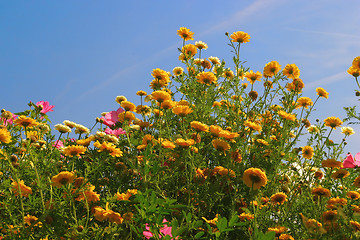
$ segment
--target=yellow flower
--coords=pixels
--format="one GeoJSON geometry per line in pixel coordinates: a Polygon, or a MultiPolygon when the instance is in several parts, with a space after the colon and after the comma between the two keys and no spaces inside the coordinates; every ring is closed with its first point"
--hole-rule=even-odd
{"type": "Polygon", "coordinates": [[[350,224],[356,232],[360,231],[360,223],[356,221],[350,220],[349,222],[350,224]]]}
{"type": "Polygon", "coordinates": [[[295,121],[296,120],[296,116],[293,114],[288,113],[282,110],[280,110],[276,113],[278,113],[278,115],[284,119],[292,121],[295,121]]]}
{"type": "Polygon", "coordinates": [[[348,192],[347,192],[346,196],[351,199],[353,200],[357,200],[360,199],[360,193],[356,191],[350,191],[348,192]]]}
{"type": "Polygon", "coordinates": [[[347,136],[355,134],[355,130],[354,132],[353,128],[349,127],[342,127],[341,129],[341,133],[342,133],[347,136]]]}
{"type": "Polygon", "coordinates": [[[351,174],[346,170],[344,169],[340,169],[336,171],[337,172],[332,173],[331,178],[336,179],[342,179],[347,177],[351,174]]]}
{"type": "Polygon", "coordinates": [[[258,124],[254,122],[248,120],[247,119],[244,123],[245,126],[251,129],[259,132],[259,134],[262,130],[262,127],[258,124]]]}
{"type": "Polygon", "coordinates": [[[209,128],[210,133],[215,137],[220,137],[222,132],[225,131],[219,126],[213,125],[212,124],[209,128]]]}
{"type": "Polygon", "coordinates": [[[268,180],[265,173],[261,169],[257,168],[250,168],[246,170],[245,169],[243,176],[243,180],[245,184],[246,185],[254,189],[259,189],[264,186],[265,186],[268,180]]]}
{"type": "MultiPolygon", "coordinates": [[[[38,218],[34,216],[28,214],[27,216],[24,216],[24,223],[28,225],[29,226],[36,222],[37,221],[38,221],[38,218]]],[[[37,222],[34,226],[42,227],[42,222],[39,221],[39,222],[37,222]]]]}
{"type": "Polygon", "coordinates": [[[232,42],[244,43],[249,42],[251,37],[250,36],[250,35],[242,31],[240,31],[232,33],[230,37],[232,40],[232,42]]]}
{"type": "Polygon", "coordinates": [[[308,231],[313,234],[321,234],[326,233],[325,229],[323,228],[321,223],[314,219],[309,219],[305,217],[302,213],[300,213],[302,220],[303,223],[308,231]]]}
{"type": "Polygon", "coordinates": [[[313,188],[311,191],[312,194],[317,197],[321,197],[325,196],[326,197],[330,197],[331,195],[330,190],[322,187],[320,185],[319,187],[313,188]]]}
{"type": "Polygon", "coordinates": [[[351,65],[347,71],[349,74],[356,78],[360,76],[360,68],[355,68],[352,66],[351,65]]]}
{"type": "Polygon", "coordinates": [[[133,102],[126,101],[122,101],[120,105],[121,105],[122,109],[123,107],[125,111],[135,111],[136,108],[135,104],[131,103],[133,102]]]}
{"type": "Polygon", "coordinates": [[[186,148],[195,144],[195,140],[191,139],[186,140],[181,138],[177,138],[179,139],[176,139],[175,143],[180,146],[186,148]]]}
{"type": "Polygon", "coordinates": [[[197,41],[196,43],[195,41],[195,46],[199,49],[201,50],[202,49],[206,50],[208,47],[209,46],[205,43],[201,41],[197,41]]]}
{"type": "MultiPolygon", "coordinates": [[[[69,126],[61,124],[57,124],[54,126],[55,127],[53,128],[61,133],[69,133],[71,132],[71,128],[69,126]]],[[[74,127],[76,125],[75,123],[74,127]]]]}
{"type": "Polygon", "coordinates": [[[16,126],[20,126],[25,128],[28,127],[33,127],[38,125],[39,123],[35,120],[31,118],[27,117],[23,115],[21,115],[21,116],[17,118],[14,122],[16,126]]]}
{"type": "Polygon", "coordinates": [[[329,117],[324,120],[325,124],[325,126],[327,126],[331,128],[336,129],[336,127],[339,127],[343,122],[337,117],[329,117]]]}
{"type": "Polygon", "coordinates": [[[64,185],[68,184],[73,183],[76,177],[74,173],[72,172],[67,171],[63,171],[58,174],[52,177],[51,182],[52,180],[52,186],[59,187],[59,188],[63,186],[64,185]]]}
{"type": "Polygon", "coordinates": [[[32,189],[29,187],[25,185],[23,180],[21,180],[18,182],[13,181],[12,184],[12,190],[15,196],[18,196],[19,194],[19,188],[20,190],[20,194],[25,197],[28,197],[29,194],[32,194],[32,189]]]}
{"type": "Polygon", "coordinates": [[[90,133],[90,130],[86,127],[80,124],[76,124],[75,127],[75,133],[78,134],[86,133],[86,134],[90,133]]]}
{"type": "Polygon", "coordinates": [[[261,81],[262,74],[258,71],[256,73],[251,70],[249,71],[251,72],[247,72],[245,75],[245,76],[250,83],[253,84],[254,84],[255,81],[261,81]]]}
{"type": "Polygon", "coordinates": [[[172,112],[177,115],[181,117],[184,117],[189,114],[193,112],[193,111],[189,106],[183,105],[176,105],[176,106],[172,108],[172,112]]]}
{"type": "Polygon", "coordinates": [[[214,73],[210,72],[201,72],[197,74],[196,78],[199,79],[196,81],[207,85],[208,85],[214,82],[215,83],[217,82],[217,78],[214,73]]]}
{"type": "Polygon", "coordinates": [[[219,151],[225,152],[225,151],[230,149],[230,145],[225,141],[221,139],[214,139],[213,141],[212,139],[212,144],[216,150],[217,149],[219,151]]]}
{"type": "Polygon", "coordinates": [[[326,159],[328,160],[323,160],[322,163],[322,167],[335,168],[341,168],[343,166],[342,163],[343,162],[337,161],[334,159],[326,159]]]}
{"type": "Polygon", "coordinates": [[[192,57],[197,53],[197,49],[195,45],[191,44],[188,44],[184,46],[183,45],[182,52],[183,54],[184,52],[186,58],[188,56],[192,57]]]}
{"type": "Polygon", "coordinates": [[[173,74],[176,76],[182,75],[184,71],[185,70],[181,67],[175,67],[173,70],[173,74]]]}
{"type": "Polygon", "coordinates": [[[287,64],[283,70],[283,74],[289,78],[294,79],[298,78],[300,75],[300,71],[298,67],[294,64],[287,64]]]}
{"type": "Polygon", "coordinates": [[[294,92],[298,93],[302,92],[303,87],[304,89],[304,84],[302,80],[298,78],[295,79],[294,78],[292,82],[287,84],[286,87],[288,91],[296,91],[294,92]]]}
{"type": "Polygon", "coordinates": [[[285,193],[281,192],[274,194],[270,197],[271,202],[276,205],[281,205],[285,203],[286,200],[287,202],[287,195],[285,193]]]}
{"type": "Polygon", "coordinates": [[[201,131],[205,132],[209,132],[209,127],[207,125],[202,123],[198,121],[192,121],[190,124],[192,128],[194,128],[196,131],[201,132],[201,131]]]}
{"type": "Polygon", "coordinates": [[[124,96],[117,96],[115,99],[116,102],[120,104],[121,104],[122,101],[127,101],[127,98],[124,96]]]}
{"type": "Polygon", "coordinates": [[[11,135],[9,131],[5,128],[0,128],[0,143],[10,143],[11,141],[11,135]]]}
{"type": "Polygon", "coordinates": [[[337,218],[337,211],[335,210],[327,210],[329,211],[325,211],[322,216],[322,219],[324,223],[330,223],[336,220],[337,218]]]}
{"type": "Polygon", "coordinates": [[[327,99],[328,97],[328,93],[325,89],[321,88],[316,88],[317,95],[321,97],[323,97],[327,99]]]}
{"type": "Polygon", "coordinates": [[[356,56],[353,60],[352,65],[353,68],[360,70],[360,56],[359,56],[357,58],[356,56]]]}
{"type": "Polygon", "coordinates": [[[171,96],[168,92],[161,90],[157,90],[159,91],[155,91],[151,94],[152,98],[160,103],[166,100],[171,100],[171,96]]]}
{"type": "Polygon", "coordinates": [[[314,153],[314,151],[312,147],[310,146],[306,146],[302,148],[302,153],[303,157],[307,159],[311,159],[313,157],[314,153]]]}
{"type": "Polygon", "coordinates": [[[281,66],[277,61],[274,61],[267,63],[264,68],[263,73],[264,77],[272,77],[276,74],[281,70],[281,66]]]}
{"type": "Polygon", "coordinates": [[[215,218],[214,218],[210,220],[208,220],[204,217],[201,218],[204,220],[209,224],[213,226],[216,226],[216,224],[218,220],[219,214],[216,214],[215,218]]]}
{"type": "Polygon", "coordinates": [[[62,153],[66,156],[73,157],[75,156],[80,157],[80,154],[84,154],[86,151],[86,147],[79,145],[70,145],[72,146],[68,146],[63,149],[62,148],[62,153]]]}
{"type": "Polygon", "coordinates": [[[354,186],[360,188],[360,176],[359,176],[356,178],[355,179],[353,183],[354,186]]]}
{"type": "Polygon", "coordinates": [[[209,58],[208,56],[208,60],[213,64],[216,65],[220,65],[221,63],[218,57],[216,57],[210,56],[209,58]]]}
{"type": "Polygon", "coordinates": [[[94,144],[95,147],[100,149],[97,151],[100,152],[108,152],[111,156],[116,157],[121,157],[123,156],[123,152],[113,144],[105,141],[100,144],[99,141],[96,141],[94,144]]]}
{"type": "Polygon", "coordinates": [[[154,68],[151,75],[155,78],[155,80],[168,82],[169,81],[169,77],[168,73],[164,70],[157,68],[155,70],[154,68]]]}
{"type": "Polygon", "coordinates": [[[119,122],[122,122],[122,124],[125,120],[129,122],[129,123],[137,118],[135,116],[132,112],[123,112],[119,114],[118,117],[119,122]]]}
{"type": "Polygon", "coordinates": [[[138,92],[137,90],[136,95],[141,96],[146,96],[147,94],[148,93],[142,90],[139,91],[138,92]]]}
{"type": "Polygon", "coordinates": [[[232,72],[230,69],[225,69],[223,73],[223,77],[228,79],[232,79],[234,76],[233,70],[232,72]]]}
{"type": "Polygon", "coordinates": [[[191,40],[193,40],[193,37],[194,33],[189,30],[190,29],[184,27],[180,27],[180,28],[177,32],[178,35],[186,41],[191,40]]]}
{"type": "Polygon", "coordinates": [[[310,98],[306,97],[300,97],[297,101],[296,108],[300,108],[303,107],[307,109],[309,107],[307,106],[312,106],[313,104],[312,100],[310,98]]]}

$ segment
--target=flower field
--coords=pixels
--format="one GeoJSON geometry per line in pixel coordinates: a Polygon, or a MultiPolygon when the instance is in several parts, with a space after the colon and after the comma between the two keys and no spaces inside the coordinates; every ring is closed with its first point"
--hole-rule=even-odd
{"type": "MultiPolygon", "coordinates": [[[[360,120],[353,106],[345,108],[348,116],[345,120],[331,115],[314,122],[309,121],[318,101],[326,101],[330,96],[324,88],[316,88],[317,99],[303,96],[304,83],[301,79],[300,70],[295,64],[280,65],[277,61],[271,61],[260,71],[251,69],[241,55],[241,49],[252,43],[250,35],[240,31],[225,35],[229,41],[229,47],[233,54],[233,62],[226,62],[217,57],[206,56],[207,44],[201,41],[194,41],[194,33],[183,27],[176,31],[183,43],[179,48],[179,58],[171,72],[158,68],[149,71],[153,79],[149,84],[152,92],[140,90],[136,93],[141,103],[138,107],[124,96],[114,98],[120,107],[110,112],[100,113],[93,126],[86,126],[67,120],[50,128],[50,117],[54,107],[46,101],[30,102],[23,112],[13,113],[4,109],[0,113],[0,239],[261,239],[360,239],[360,154],[346,154],[343,149],[349,136],[355,134],[353,129],[347,125],[352,119],[360,120]],[[332,140],[332,134],[337,131],[344,135],[340,143],[332,140]]],[[[360,57],[356,57],[347,71],[359,87],[360,57]]]]}

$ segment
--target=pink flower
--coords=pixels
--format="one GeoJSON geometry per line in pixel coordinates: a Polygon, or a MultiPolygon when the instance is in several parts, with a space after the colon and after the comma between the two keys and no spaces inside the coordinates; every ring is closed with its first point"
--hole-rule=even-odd
{"type": "Polygon", "coordinates": [[[64,145],[62,141],[61,140],[57,140],[57,141],[53,143],[53,146],[59,149],[59,148],[64,147],[64,145]]]}
{"type": "Polygon", "coordinates": [[[351,168],[360,167],[360,152],[355,155],[355,162],[353,157],[352,154],[348,153],[346,158],[343,163],[343,168],[351,168]]]}
{"type": "MultiPolygon", "coordinates": [[[[160,229],[160,234],[161,232],[163,236],[165,236],[169,235],[171,238],[172,236],[171,232],[172,228],[173,227],[169,227],[165,224],[163,225],[165,226],[160,229]]],[[[146,227],[145,227],[147,231],[144,231],[143,234],[147,240],[148,239],[149,239],[154,236],[153,235],[149,230],[150,230],[149,224],[146,224],[146,227]]],[[[168,222],[166,219],[163,219],[163,223],[168,222]]],[[[161,234],[160,236],[159,234],[159,238],[162,238],[161,234]]],[[[174,238],[176,239],[179,237],[174,238]]],[[[173,238],[171,239],[173,240],[173,238]]]]}
{"type": "Polygon", "coordinates": [[[104,120],[104,124],[108,126],[109,127],[111,127],[115,125],[118,120],[118,116],[121,112],[125,112],[124,111],[121,107],[115,111],[112,111],[108,113],[106,113],[105,117],[102,117],[100,118],[104,120]]]}
{"type": "Polygon", "coordinates": [[[36,106],[41,106],[42,108],[41,113],[45,114],[46,113],[54,110],[51,109],[55,107],[54,105],[49,105],[49,102],[47,101],[40,101],[36,103],[36,106]]]}
{"type": "Polygon", "coordinates": [[[127,133],[121,128],[120,128],[113,130],[109,128],[106,128],[104,132],[107,134],[112,134],[118,137],[119,135],[127,133]]]}

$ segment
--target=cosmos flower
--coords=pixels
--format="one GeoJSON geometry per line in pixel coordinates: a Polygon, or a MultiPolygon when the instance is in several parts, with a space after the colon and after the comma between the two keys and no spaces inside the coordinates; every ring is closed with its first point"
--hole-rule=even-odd
{"type": "Polygon", "coordinates": [[[54,111],[53,110],[54,106],[55,107],[54,105],[50,105],[48,101],[40,101],[36,103],[36,106],[40,106],[42,108],[41,113],[46,114],[48,112],[54,111]]]}
{"type": "Polygon", "coordinates": [[[112,111],[108,113],[106,113],[104,117],[101,117],[102,120],[103,118],[103,123],[109,127],[111,127],[113,126],[119,121],[118,116],[120,113],[124,112],[124,108],[123,110],[120,106],[116,111],[112,111]]]}

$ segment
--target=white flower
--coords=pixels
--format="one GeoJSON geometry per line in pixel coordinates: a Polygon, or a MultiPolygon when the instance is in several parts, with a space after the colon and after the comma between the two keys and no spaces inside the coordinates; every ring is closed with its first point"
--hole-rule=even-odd
{"type": "Polygon", "coordinates": [[[352,135],[356,132],[352,129],[354,128],[348,127],[342,127],[341,129],[341,133],[342,133],[347,136],[352,135]]]}

